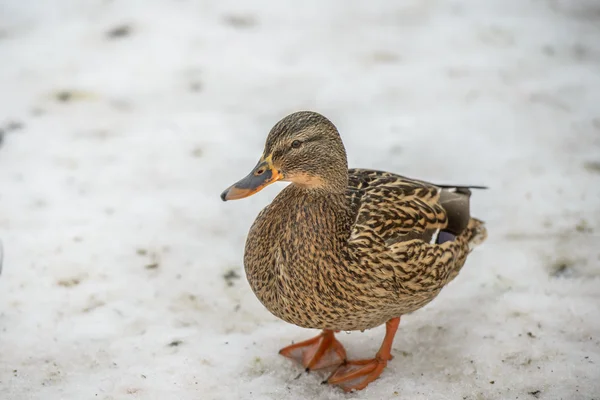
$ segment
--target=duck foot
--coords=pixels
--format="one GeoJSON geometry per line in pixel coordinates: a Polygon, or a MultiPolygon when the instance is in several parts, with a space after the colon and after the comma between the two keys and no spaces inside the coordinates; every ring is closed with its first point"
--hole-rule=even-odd
{"type": "Polygon", "coordinates": [[[362,390],[379,377],[387,365],[387,362],[393,358],[390,352],[394,337],[399,325],[400,318],[393,318],[386,323],[386,334],[382,344],[375,358],[365,360],[349,361],[338,367],[327,380],[327,383],[339,386],[346,392],[354,390],[362,390]]]}
{"type": "Polygon", "coordinates": [[[336,369],[331,376],[327,379],[326,383],[338,386],[347,392],[354,390],[362,390],[370,383],[377,379],[381,374],[387,365],[387,360],[377,358],[365,360],[349,361],[336,369]]]}
{"type": "Polygon", "coordinates": [[[338,366],[344,363],[346,359],[346,353],[344,348],[340,342],[336,339],[332,330],[324,330],[321,334],[314,338],[288,346],[280,350],[279,354],[291,359],[301,364],[305,367],[307,372],[314,370],[338,366]]]}

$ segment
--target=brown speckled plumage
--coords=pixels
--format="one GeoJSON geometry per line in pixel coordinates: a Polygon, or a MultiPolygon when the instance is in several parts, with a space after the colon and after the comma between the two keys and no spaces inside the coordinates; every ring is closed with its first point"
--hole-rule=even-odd
{"type": "MultiPolygon", "coordinates": [[[[278,179],[292,182],[259,214],[251,228],[246,243],[244,262],[247,278],[255,294],[268,310],[281,319],[302,327],[329,330],[362,330],[372,328],[422,307],[434,299],[445,285],[457,276],[471,248],[485,239],[486,231],[482,222],[469,216],[469,187],[443,187],[385,172],[362,169],[348,169],[345,149],[335,126],[323,116],[310,112],[299,112],[286,117],[273,127],[267,139],[263,156],[253,173],[242,182],[265,179],[264,164],[278,179]]],[[[233,198],[239,198],[259,191],[261,187],[233,198]]],[[[386,356],[375,360],[378,366],[386,362],[386,356]]],[[[364,387],[368,382],[357,386],[346,386],[346,390],[364,387]]],[[[231,188],[222,195],[224,200],[228,199],[231,188]]],[[[249,184],[237,183],[245,188],[249,184]]]]}
{"type": "Polygon", "coordinates": [[[390,319],[416,310],[434,299],[443,287],[459,273],[469,251],[469,242],[483,239],[485,231],[481,222],[471,218],[467,227],[457,237],[455,241],[442,244],[430,244],[428,240],[436,229],[444,229],[447,225],[447,215],[439,201],[441,188],[388,173],[366,170],[351,169],[349,173],[349,187],[347,193],[325,196],[307,193],[293,185],[286,187],[269,206],[261,212],[250,230],[247,240],[244,261],[248,281],[260,301],[276,316],[286,321],[303,327],[336,330],[363,330],[380,325],[390,319]]]}

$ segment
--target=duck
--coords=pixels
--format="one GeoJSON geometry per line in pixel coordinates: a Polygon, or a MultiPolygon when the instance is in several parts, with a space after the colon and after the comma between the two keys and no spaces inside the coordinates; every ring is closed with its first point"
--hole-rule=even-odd
{"type": "Polygon", "coordinates": [[[381,375],[390,360],[393,341],[402,316],[414,312],[432,301],[448,283],[457,276],[472,249],[485,240],[487,234],[484,222],[470,216],[471,190],[485,187],[438,185],[379,170],[348,168],[346,151],[337,127],[323,115],[312,111],[299,111],[286,116],[274,125],[267,137],[260,160],[248,175],[222,192],[221,199],[225,201],[245,198],[278,181],[290,182],[257,216],[247,235],[243,260],[247,279],[258,300],[275,316],[291,324],[322,331],[318,336],[283,348],[279,353],[303,366],[307,372],[323,369],[332,371],[325,382],[349,392],[363,389],[381,375]],[[339,331],[363,331],[386,324],[382,345],[372,359],[348,360],[345,349],[335,336],[339,331]]]}

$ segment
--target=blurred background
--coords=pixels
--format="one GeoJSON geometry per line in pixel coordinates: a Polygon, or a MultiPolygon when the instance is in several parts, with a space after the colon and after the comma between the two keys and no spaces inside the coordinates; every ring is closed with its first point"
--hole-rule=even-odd
{"type": "MultiPolygon", "coordinates": [[[[471,255],[461,275],[424,309],[404,318],[394,346],[395,357],[379,380],[352,399],[592,399],[600,393],[600,184],[600,2],[593,0],[436,0],[362,1],[42,0],[36,1],[0,0],[0,237],[4,246],[4,266],[0,281],[0,391],[2,399],[347,399],[337,388],[319,385],[324,376],[306,374],[276,353],[280,347],[315,334],[275,319],[255,298],[245,279],[242,262],[245,235],[257,214],[283,187],[277,184],[244,201],[221,203],[220,191],[247,174],[259,158],[268,131],[281,117],[298,110],[316,110],[335,122],[342,135],[351,166],[386,170],[438,183],[488,185],[490,190],[476,192],[472,199],[473,215],[488,222],[489,240],[471,255]]],[[[352,357],[367,357],[377,350],[384,332],[380,329],[339,336],[352,357]]]]}

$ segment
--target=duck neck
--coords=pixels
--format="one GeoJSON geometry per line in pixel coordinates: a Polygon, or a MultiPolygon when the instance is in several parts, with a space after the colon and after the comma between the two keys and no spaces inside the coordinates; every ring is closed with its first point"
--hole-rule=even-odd
{"type": "Polygon", "coordinates": [[[340,200],[344,200],[348,185],[347,179],[344,184],[334,185],[329,184],[325,185],[310,185],[310,186],[292,182],[287,189],[289,197],[287,201],[296,201],[299,203],[311,203],[324,205],[328,204],[335,205],[339,205],[340,200]]]}
{"type": "Polygon", "coordinates": [[[303,187],[292,183],[281,193],[282,197],[278,203],[286,209],[282,214],[288,214],[295,224],[290,229],[294,231],[295,235],[327,247],[331,245],[336,246],[339,239],[343,239],[349,232],[348,226],[349,220],[349,209],[345,191],[333,190],[329,187],[303,187]]]}

